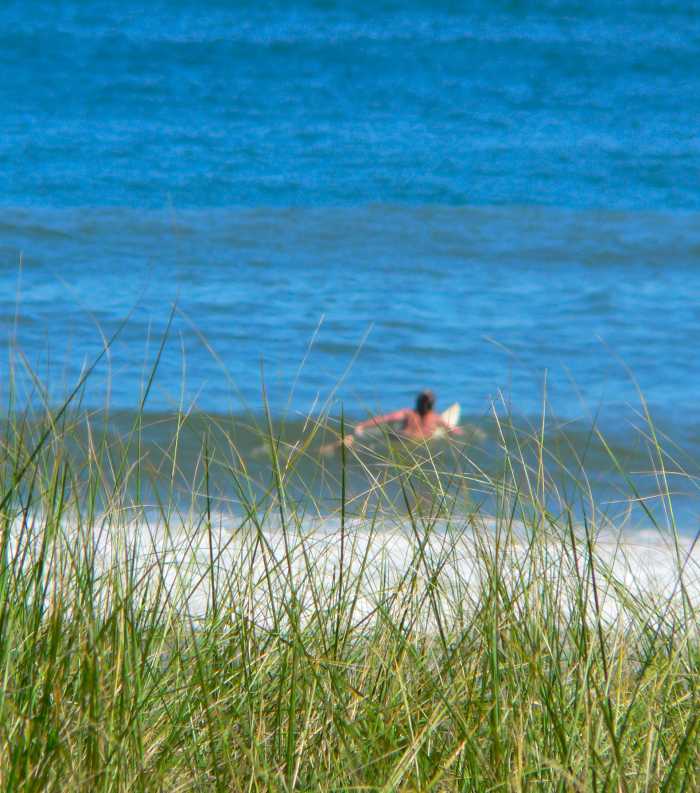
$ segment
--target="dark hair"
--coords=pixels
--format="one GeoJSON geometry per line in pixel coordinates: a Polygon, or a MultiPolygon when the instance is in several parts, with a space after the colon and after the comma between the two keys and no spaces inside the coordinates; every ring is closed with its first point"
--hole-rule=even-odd
{"type": "Polygon", "coordinates": [[[435,394],[429,390],[420,391],[416,401],[416,410],[422,417],[433,409],[435,402],[435,394]]]}

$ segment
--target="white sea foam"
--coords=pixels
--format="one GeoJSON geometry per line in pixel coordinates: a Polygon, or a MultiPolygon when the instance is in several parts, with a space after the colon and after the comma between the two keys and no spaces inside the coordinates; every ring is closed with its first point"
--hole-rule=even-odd
{"type": "Polygon", "coordinates": [[[591,620],[599,613],[604,622],[627,622],[643,605],[644,613],[662,619],[682,612],[683,606],[700,607],[700,551],[689,538],[667,536],[645,530],[618,536],[606,531],[591,540],[591,554],[584,536],[542,534],[534,540],[522,524],[507,530],[492,520],[415,528],[398,518],[385,522],[349,521],[342,530],[338,517],[309,519],[283,530],[278,520],[266,520],[262,526],[215,514],[210,525],[200,519],[177,524],[145,519],[119,524],[107,518],[87,531],[76,532],[67,522],[62,534],[68,549],[85,548],[88,536],[101,580],[109,580],[108,572],[131,573],[138,582],[136,590],[166,600],[170,608],[198,619],[205,614],[215,592],[218,607],[247,615],[253,622],[267,627],[283,602],[297,602],[305,621],[352,593],[354,621],[413,605],[417,627],[433,628],[437,615],[444,622],[459,622],[478,607],[485,591],[497,577],[505,593],[524,608],[555,608],[566,614],[584,594],[591,620]]]}
{"type": "MultiPolygon", "coordinates": [[[[241,614],[262,627],[270,627],[293,601],[299,607],[302,621],[308,622],[343,599],[353,603],[352,620],[358,624],[377,615],[409,610],[418,629],[432,630],[437,622],[459,624],[479,607],[485,592],[497,579],[504,594],[521,609],[556,609],[564,616],[584,598],[589,618],[622,625],[643,613],[645,618],[662,622],[700,605],[700,550],[690,538],[666,536],[656,532],[600,533],[588,543],[581,532],[556,536],[552,531],[533,537],[522,524],[505,528],[492,519],[417,527],[400,518],[378,522],[351,520],[342,527],[338,517],[308,519],[282,530],[280,520],[266,519],[261,526],[225,515],[212,515],[210,524],[199,518],[166,524],[161,520],[116,521],[107,516],[89,528],[78,530],[65,520],[49,574],[66,582],[77,557],[91,557],[100,582],[112,588],[117,578],[146,601],[160,600],[170,610],[201,619],[214,599],[221,610],[241,614]]],[[[18,523],[14,531],[14,555],[26,565],[37,555],[43,522],[36,517],[24,533],[18,523]],[[22,554],[29,543],[32,553],[22,554]]]]}

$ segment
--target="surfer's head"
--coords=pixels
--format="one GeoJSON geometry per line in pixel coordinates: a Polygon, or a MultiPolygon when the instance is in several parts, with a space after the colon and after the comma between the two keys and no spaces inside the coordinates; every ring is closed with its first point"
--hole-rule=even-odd
{"type": "Polygon", "coordinates": [[[419,393],[416,402],[416,410],[422,417],[432,410],[435,404],[435,394],[429,390],[424,390],[419,393]]]}

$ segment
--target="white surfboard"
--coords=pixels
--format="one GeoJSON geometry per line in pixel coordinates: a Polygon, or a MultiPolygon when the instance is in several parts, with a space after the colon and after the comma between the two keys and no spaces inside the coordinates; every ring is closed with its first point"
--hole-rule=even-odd
{"type": "Polygon", "coordinates": [[[456,427],[459,423],[461,411],[460,403],[455,402],[451,406],[441,413],[442,418],[451,428],[456,427]]]}
{"type": "MultiPolygon", "coordinates": [[[[450,428],[456,427],[459,423],[461,411],[460,403],[455,402],[449,407],[441,413],[441,417],[450,428]]],[[[444,428],[438,428],[432,437],[443,437],[447,434],[444,428]]]]}

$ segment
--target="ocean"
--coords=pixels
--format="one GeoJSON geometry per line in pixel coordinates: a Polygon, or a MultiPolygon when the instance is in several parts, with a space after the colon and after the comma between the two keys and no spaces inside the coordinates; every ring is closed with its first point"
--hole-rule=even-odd
{"type": "MultiPolygon", "coordinates": [[[[81,396],[81,409],[110,412],[124,429],[141,408],[152,418],[154,450],[173,414],[185,411],[197,421],[262,422],[266,406],[292,439],[302,435],[309,414],[353,419],[411,404],[419,388],[432,387],[442,407],[459,400],[465,424],[485,441],[474,453],[483,464],[498,457],[497,417],[536,428],[545,410],[549,438],[556,445],[589,450],[592,425],[599,427],[652,502],[655,487],[644,413],[648,410],[683,468],[693,474],[700,451],[697,387],[700,382],[700,111],[700,15],[692,4],[676,2],[381,2],[205,3],[67,2],[3,3],[0,18],[0,332],[7,354],[0,356],[0,398],[7,404],[11,370],[22,398],[58,404],[116,332],[81,396]]],[[[598,446],[588,454],[587,468],[602,500],[618,504],[619,472],[598,446]]],[[[698,516],[695,479],[678,479],[678,522],[683,533],[696,533],[698,516]]],[[[254,458],[258,440],[241,441],[254,458]]]]}

